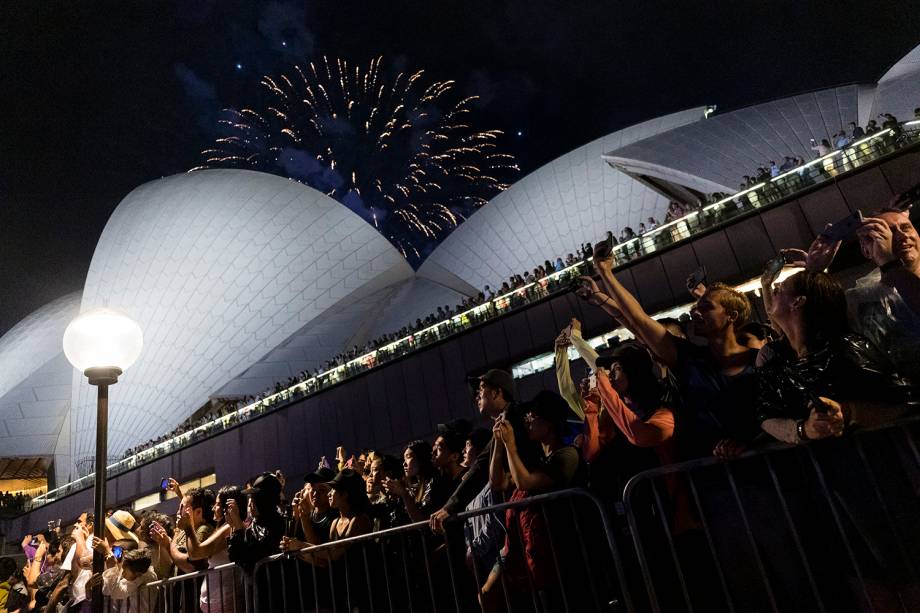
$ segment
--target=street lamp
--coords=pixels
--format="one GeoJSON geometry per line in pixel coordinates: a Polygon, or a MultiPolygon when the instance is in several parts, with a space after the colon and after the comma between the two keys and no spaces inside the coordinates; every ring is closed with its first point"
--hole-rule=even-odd
{"type": "MultiPolygon", "coordinates": [[[[120,375],[137,360],[142,348],[143,336],[139,325],[123,314],[106,308],[100,308],[83,313],[69,323],[64,333],[63,340],[64,353],[73,366],[85,375],[91,385],[97,386],[97,408],[94,509],[94,536],[104,539],[106,484],[108,406],[108,386],[116,383],[120,375]]],[[[100,573],[104,570],[104,559],[101,553],[93,551],[93,574],[100,573]]],[[[93,611],[102,611],[102,590],[98,587],[93,589],[93,611]]]]}

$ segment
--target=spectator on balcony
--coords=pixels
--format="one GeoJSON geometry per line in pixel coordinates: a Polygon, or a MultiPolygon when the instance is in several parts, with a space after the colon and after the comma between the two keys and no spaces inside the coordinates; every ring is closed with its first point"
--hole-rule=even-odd
{"type": "Polygon", "coordinates": [[[628,241],[636,237],[636,234],[632,228],[627,226],[622,229],[620,234],[619,241],[621,243],[628,241]]]}
{"type": "Polygon", "coordinates": [[[855,141],[864,138],[866,135],[866,131],[855,122],[849,122],[850,132],[850,137],[851,141],[855,141]]]}
{"type": "Polygon", "coordinates": [[[779,169],[779,173],[781,174],[789,170],[790,170],[796,166],[795,158],[788,156],[784,156],[784,162],[780,165],[779,169]]]}
{"type": "Polygon", "coordinates": [[[876,120],[872,119],[874,120],[869,120],[865,129],[865,135],[869,136],[878,132],[881,130],[878,126],[876,120]]]}
{"type": "Polygon", "coordinates": [[[845,131],[841,130],[840,132],[835,135],[834,145],[836,149],[842,149],[850,144],[850,140],[845,131]]]}
{"type": "Polygon", "coordinates": [[[771,160],[769,164],[769,174],[771,178],[778,176],[781,172],[780,167],[776,163],[776,162],[771,160]]]}
{"type": "Polygon", "coordinates": [[[758,373],[759,387],[756,404],[758,416],[764,430],[776,438],[789,443],[797,443],[841,434],[846,425],[855,424],[874,425],[893,418],[904,411],[913,391],[912,386],[896,374],[882,354],[865,338],[848,330],[844,289],[826,273],[805,270],[786,279],[773,292],[769,318],[784,332],[784,340],[773,352],[773,356],[758,373]]]}
{"type": "Polygon", "coordinates": [[[899,129],[899,123],[896,117],[889,113],[883,113],[878,116],[884,120],[881,127],[882,130],[888,129],[897,130],[899,129]]]}
{"type": "Polygon", "coordinates": [[[566,267],[572,266],[576,264],[578,260],[575,257],[573,253],[568,253],[565,262],[566,267]]]}
{"type": "Polygon", "coordinates": [[[601,292],[591,278],[583,278],[592,294],[602,294],[605,302],[610,301],[636,336],[676,376],[682,395],[680,414],[683,434],[680,441],[685,455],[697,455],[716,452],[720,446],[730,440],[746,443],[756,435],[758,430],[753,414],[743,410],[756,388],[753,367],[757,352],[739,344],[736,331],[750,318],[751,306],[745,295],[721,283],[710,284],[691,311],[695,333],[706,340],[706,346],[698,346],[684,339],[674,338],[662,325],[647,314],[632,294],[622,286],[612,273],[612,262],[608,259],[600,259],[595,263],[606,291],[601,292]]]}
{"type": "Polygon", "coordinates": [[[816,152],[818,157],[824,157],[832,151],[831,144],[828,139],[822,139],[817,145],[813,139],[811,149],[816,152]]]}
{"type": "Polygon", "coordinates": [[[647,219],[648,223],[647,230],[650,231],[654,230],[658,227],[659,223],[653,216],[651,216],[647,219]]]}

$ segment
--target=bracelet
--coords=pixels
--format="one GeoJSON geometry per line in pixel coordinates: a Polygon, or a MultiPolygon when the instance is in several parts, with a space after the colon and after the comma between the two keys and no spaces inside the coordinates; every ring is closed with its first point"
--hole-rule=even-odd
{"type": "Polygon", "coordinates": [[[805,430],[805,419],[796,422],[796,433],[799,443],[803,443],[810,440],[805,430]]]}
{"type": "Polygon", "coordinates": [[[902,264],[899,259],[895,258],[879,267],[880,272],[884,274],[892,270],[901,268],[902,264]]]}

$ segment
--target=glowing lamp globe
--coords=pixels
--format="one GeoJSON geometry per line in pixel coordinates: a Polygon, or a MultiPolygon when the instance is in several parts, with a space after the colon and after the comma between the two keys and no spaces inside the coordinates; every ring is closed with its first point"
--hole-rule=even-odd
{"type": "Polygon", "coordinates": [[[140,326],[126,315],[107,308],[100,308],[81,314],[67,325],[63,338],[63,347],[65,355],[74,367],[85,374],[94,385],[115,383],[119,375],[134,363],[139,356],[143,345],[143,336],[140,326]]]}

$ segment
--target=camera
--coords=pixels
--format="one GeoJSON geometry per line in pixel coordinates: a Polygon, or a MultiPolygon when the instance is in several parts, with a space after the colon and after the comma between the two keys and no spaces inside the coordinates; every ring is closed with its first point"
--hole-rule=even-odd
{"type": "Polygon", "coordinates": [[[166,491],[169,489],[169,478],[162,478],[160,484],[160,486],[161,490],[166,491]]]}
{"type": "Polygon", "coordinates": [[[123,553],[123,548],[120,546],[113,546],[112,549],[112,553],[113,557],[117,560],[121,560],[123,553]]]}

